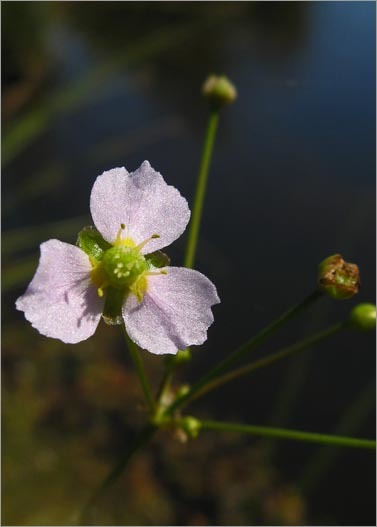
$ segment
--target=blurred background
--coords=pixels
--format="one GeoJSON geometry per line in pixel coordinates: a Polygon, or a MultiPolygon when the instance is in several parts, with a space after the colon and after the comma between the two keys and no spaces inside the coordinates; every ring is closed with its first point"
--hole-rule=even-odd
{"type": "MultiPolygon", "coordinates": [[[[222,303],[215,307],[215,320],[205,346],[193,350],[193,361],[180,372],[181,380],[193,380],[315,287],[317,263],[335,251],[361,267],[362,290],[356,299],[339,303],[326,298],[274,337],[256,356],[263,355],[342,319],[357,301],[375,301],[375,3],[367,2],[2,2],[3,119],[2,150],[3,180],[2,207],[2,411],[2,523],[10,525],[67,525],[76,523],[76,513],[134,437],[145,418],[139,386],[119,329],[101,323],[94,338],[74,346],[40,336],[14,307],[15,299],[23,293],[37,266],[40,242],[53,237],[74,244],[78,230],[90,223],[89,196],[95,177],[107,169],[123,165],[132,172],[146,159],[192,203],[208,110],[199,90],[208,73],[227,74],[237,87],[240,98],[221,115],[204,213],[196,266],[216,283],[222,303]]],[[[93,513],[94,525],[229,525],[375,525],[375,458],[373,452],[258,439],[208,432],[186,444],[177,443],[166,431],[136,458],[93,513]]],[[[305,353],[222,388],[191,406],[189,413],[203,417],[373,438],[375,434],[375,335],[344,333],[305,353]]],[[[163,369],[162,358],[142,353],[155,388],[163,369]]],[[[182,265],[185,236],[168,249],[173,265],[182,265]]]]}

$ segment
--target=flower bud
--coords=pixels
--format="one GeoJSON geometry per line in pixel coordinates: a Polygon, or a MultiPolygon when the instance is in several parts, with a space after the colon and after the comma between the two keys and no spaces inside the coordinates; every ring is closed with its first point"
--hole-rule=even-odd
{"type": "Polygon", "coordinates": [[[202,90],[204,96],[208,99],[210,103],[215,109],[219,109],[223,106],[227,104],[231,103],[235,100],[237,96],[237,92],[235,87],[227,77],[223,76],[218,76],[212,75],[207,78],[204,84],[202,90]]]}
{"type": "Polygon", "coordinates": [[[318,285],[319,289],[333,298],[340,300],[351,298],[353,296],[358,293],[360,283],[358,266],[355,264],[345,262],[340,254],[336,254],[327,258],[320,263],[318,270],[318,285]]]}
{"type": "Polygon", "coordinates": [[[180,386],[176,392],[176,397],[177,399],[185,396],[190,390],[190,386],[188,384],[184,384],[180,386]]]}
{"type": "Polygon", "coordinates": [[[352,309],[350,313],[349,322],[352,327],[361,331],[365,331],[374,330],[376,326],[376,305],[369,303],[361,303],[356,306],[352,309]]]}
{"type": "Polygon", "coordinates": [[[184,432],[188,438],[192,439],[197,438],[198,435],[201,427],[201,424],[199,420],[191,416],[187,416],[180,419],[179,423],[180,427],[184,432]]]}

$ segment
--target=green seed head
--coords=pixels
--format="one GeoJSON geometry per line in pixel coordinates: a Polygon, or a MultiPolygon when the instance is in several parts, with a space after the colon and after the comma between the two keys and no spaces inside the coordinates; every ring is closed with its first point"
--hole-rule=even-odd
{"type": "Polygon", "coordinates": [[[358,293],[360,283],[359,270],[356,264],[345,262],[340,254],[334,254],[321,262],[318,271],[318,285],[321,291],[338,300],[347,299],[358,293]]]}
{"type": "Polygon", "coordinates": [[[204,84],[202,90],[204,96],[208,99],[210,103],[214,108],[219,109],[225,105],[233,103],[237,96],[237,92],[235,87],[229,79],[224,76],[220,76],[212,75],[207,78],[204,84]]]}
{"type": "Polygon", "coordinates": [[[376,305],[369,303],[361,303],[354,307],[351,311],[349,320],[352,327],[359,330],[363,331],[374,330],[376,326],[376,305]]]}
{"type": "Polygon", "coordinates": [[[118,289],[123,289],[131,287],[148,268],[148,265],[143,255],[136,248],[124,246],[116,246],[106,251],[101,262],[103,270],[110,285],[118,289]]]}

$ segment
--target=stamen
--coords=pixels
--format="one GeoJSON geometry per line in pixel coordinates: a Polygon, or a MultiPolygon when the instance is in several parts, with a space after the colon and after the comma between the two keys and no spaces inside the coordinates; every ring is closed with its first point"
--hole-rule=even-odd
{"type": "Polygon", "coordinates": [[[102,298],[104,294],[104,292],[102,288],[103,287],[99,287],[97,290],[97,293],[100,298],[102,298]]]}
{"type": "Polygon", "coordinates": [[[144,272],[135,283],[131,286],[130,290],[137,298],[139,303],[140,302],[141,302],[147,289],[147,287],[146,272],[144,272]]]}
{"type": "Polygon", "coordinates": [[[115,245],[120,243],[121,241],[121,235],[122,231],[126,228],[124,223],[121,223],[120,225],[120,229],[118,231],[115,242],[115,245]]]}
{"type": "Polygon", "coordinates": [[[140,251],[145,245],[151,241],[151,240],[160,238],[160,235],[156,234],[153,234],[153,235],[145,240],[134,248],[140,251]]]}
{"type": "Polygon", "coordinates": [[[146,271],[145,276],[151,276],[166,275],[168,274],[167,270],[162,270],[158,272],[147,272],[146,271]]]}

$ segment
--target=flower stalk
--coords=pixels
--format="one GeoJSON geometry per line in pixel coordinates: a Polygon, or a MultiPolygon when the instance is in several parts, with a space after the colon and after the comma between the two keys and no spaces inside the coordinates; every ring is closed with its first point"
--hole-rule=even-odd
{"type": "Polygon", "coordinates": [[[184,266],[191,269],[194,265],[197,245],[204,202],[208,180],[209,171],[219,119],[219,109],[215,108],[210,111],[200,167],[197,182],[191,219],[184,261],[184,266]]]}
{"type": "Polygon", "coordinates": [[[146,373],[144,367],[140,353],[139,347],[130,339],[126,331],[124,324],[122,324],[122,329],[125,340],[136,369],[137,374],[139,378],[143,393],[149,410],[152,415],[155,410],[155,402],[153,398],[152,393],[146,373]]]}
{"type": "Polygon", "coordinates": [[[237,96],[237,90],[230,80],[224,76],[210,75],[206,80],[202,88],[202,93],[209,103],[210,111],[205,138],[201,161],[196,185],[196,189],[186,250],[184,261],[184,266],[191,269],[194,265],[203,207],[208,180],[209,172],[218,125],[220,111],[225,106],[234,102],[237,96]]]}
{"type": "Polygon", "coordinates": [[[294,344],[272,354],[252,362],[229,372],[207,383],[199,390],[191,390],[187,395],[184,401],[182,397],[179,407],[187,404],[209,392],[233,380],[279,361],[292,355],[305,350],[348,326],[344,323],[339,323],[321,332],[300,341],[294,344]]]}
{"type": "Polygon", "coordinates": [[[179,398],[173,403],[169,409],[169,413],[173,412],[179,407],[192,399],[197,392],[202,392],[207,384],[219,377],[235,363],[240,360],[264,342],[267,338],[271,336],[281,327],[286,323],[301,313],[318,300],[323,297],[322,293],[317,289],[309,295],[302,301],[289,309],[274,321],[237,349],[227,358],[212,369],[194,384],[188,393],[179,398]]]}
{"type": "Polygon", "coordinates": [[[204,420],[199,422],[202,430],[211,430],[231,432],[241,433],[264,437],[294,440],[304,442],[318,443],[330,446],[339,446],[366,449],[376,449],[376,442],[372,440],[315,433],[289,429],[277,428],[226,422],[221,422],[208,420],[204,420]]]}
{"type": "Polygon", "coordinates": [[[170,387],[173,375],[174,366],[174,362],[172,360],[168,360],[165,366],[165,370],[156,396],[157,406],[158,407],[157,414],[160,406],[161,408],[165,396],[168,392],[170,387]]]}
{"type": "MultiPolygon", "coordinates": [[[[188,236],[184,259],[184,266],[187,268],[193,268],[195,261],[197,247],[201,221],[205,196],[208,182],[209,172],[218,125],[221,106],[232,101],[225,101],[221,104],[214,104],[210,102],[210,111],[204,143],[200,166],[196,184],[196,188],[190,224],[189,223],[188,236]]],[[[165,392],[170,386],[176,364],[176,361],[168,361],[158,394],[156,399],[160,402],[165,392]]],[[[190,361],[190,347],[185,350],[188,357],[190,361]]],[[[208,79],[203,88],[205,97],[209,96],[205,89],[208,79]]]]}

